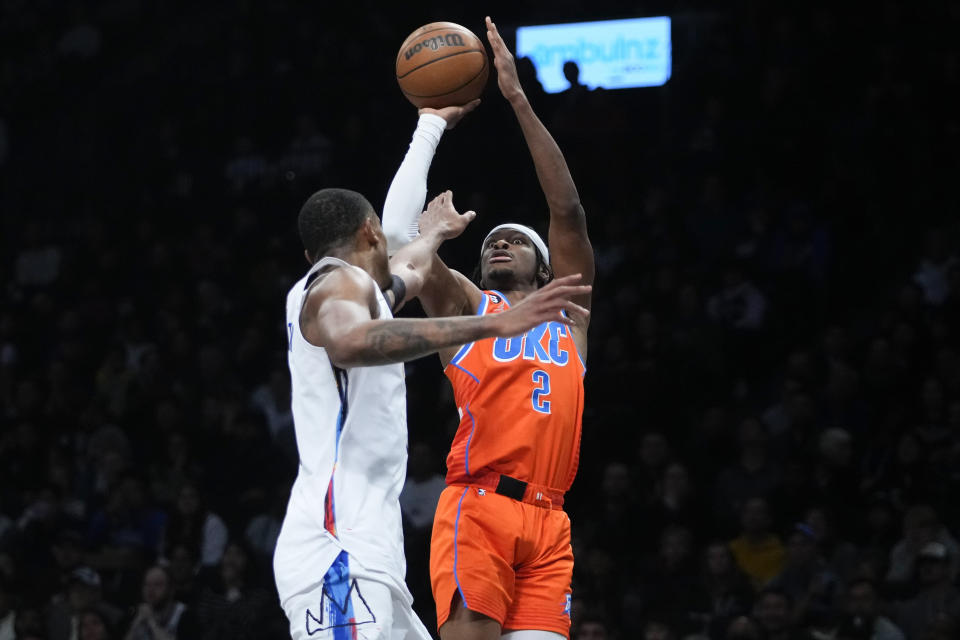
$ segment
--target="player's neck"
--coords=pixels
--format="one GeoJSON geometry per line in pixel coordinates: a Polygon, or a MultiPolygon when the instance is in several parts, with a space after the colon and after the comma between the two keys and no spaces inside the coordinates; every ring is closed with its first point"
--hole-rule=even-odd
{"type": "Polygon", "coordinates": [[[512,305],[518,303],[536,291],[536,287],[532,285],[524,286],[513,284],[512,285],[504,288],[492,287],[491,288],[498,291],[503,294],[512,305]]]}
{"type": "Polygon", "coordinates": [[[353,250],[333,251],[329,255],[362,269],[370,275],[381,289],[388,288],[390,284],[389,267],[381,264],[380,265],[381,258],[378,254],[353,250]]]}

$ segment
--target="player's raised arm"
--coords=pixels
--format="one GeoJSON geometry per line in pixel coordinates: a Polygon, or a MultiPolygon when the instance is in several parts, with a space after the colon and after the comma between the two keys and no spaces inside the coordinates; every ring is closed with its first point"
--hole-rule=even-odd
{"type": "MultiPolygon", "coordinates": [[[[549,242],[553,272],[558,276],[581,272],[585,283],[593,283],[595,271],[593,251],[588,237],[585,216],[576,187],[564,157],[555,140],[534,112],[520,83],[514,58],[504,42],[492,20],[486,17],[487,35],[493,52],[498,84],[502,94],[509,102],[517,118],[534,163],[540,185],[546,198],[550,213],[549,242]]],[[[590,308],[590,295],[576,299],[580,305],[590,308]]]]}
{"type": "Polygon", "coordinates": [[[389,303],[395,312],[404,302],[420,295],[425,282],[431,274],[433,262],[437,260],[436,251],[443,242],[459,236],[476,216],[475,212],[468,211],[460,215],[452,205],[452,192],[448,190],[440,194],[431,201],[426,210],[418,218],[419,234],[413,241],[399,249],[390,259],[390,270],[394,280],[394,285],[387,293],[389,303]],[[398,286],[397,279],[402,283],[398,286]]]}
{"type": "Polygon", "coordinates": [[[325,348],[333,364],[342,368],[377,365],[411,360],[434,353],[441,349],[489,337],[514,337],[546,321],[573,322],[560,311],[577,315],[587,314],[586,310],[571,302],[571,297],[588,295],[591,287],[576,284],[580,279],[579,274],[557,279],[505,312],[491,315],[424,319],[376,319],[377,308],[374,285],[357,267],[338,267],[320,276],[309,292],[300,320],[302,334],[311,344],[325,348]]]}
{"type": "MultiPolygon", "coordinates": [[[[471,315],[479,304],[482,294],[478,286],[461,274],[447,267],[436,253],[419,295],[420,301],[427,315],[433,317],[471,315]]],[[[430,207],[437,207],[437,215],[447,216],[459,216],[454,206],[452,192],[447,191],[433,200],[430,207]]],[[[445,367],[452,355],[441,352],[441,360],[445,367]]],[[[423,221],[427,226],[431,222],[425,217],[423,221]]],[[[420,230],[424,230],[423,224],[420,230]]]]}
{"type": "Polygon", "coordinates": [[[437,147],[444,130],[452,129],[467,114],[478,106],[480,100],[475,100],[465,105],[448,107],[441,109],[420,108],[418,123],[407,152],[390,185],[383,208],[382,225],[388,244],[388,253],[392,255],[416,237],[418,218],[423,209],[426,198],[428,172],[437,147]]]}

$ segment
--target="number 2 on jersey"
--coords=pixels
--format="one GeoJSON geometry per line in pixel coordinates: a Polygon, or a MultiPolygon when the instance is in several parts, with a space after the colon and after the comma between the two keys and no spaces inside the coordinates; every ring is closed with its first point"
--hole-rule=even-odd
{"type": "Polygon", "coordinates": [[[532,379],[536,386],[533,391],[532,396],[532,404],[535,411],[542,413],[549,414],[551,402],[544,398],[551,393],[550,384],[550,378],[547,372],[538,369],[533,372],[532,379]]]}

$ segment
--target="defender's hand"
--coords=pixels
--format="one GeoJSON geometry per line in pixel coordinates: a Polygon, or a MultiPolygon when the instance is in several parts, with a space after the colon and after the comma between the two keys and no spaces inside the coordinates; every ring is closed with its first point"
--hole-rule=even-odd
{"type": "Polygon", "coordinates": [[[448,190],[439,194],[429,203],[426,211],[422,213],[419,219],[420,234],[424,236],[435,234],[443,240],[448,240],[459,236],[476,216],[474,211],[468,211],[461,215],[454,207],[452,191],[448,190]]]}
{"type": "Polygon", "coordinates": [[[570,300],[574,297],[589,294],[592,289],[591,285],[576,285],[581,279],[581,274],[572,274],[555,280],[528,296],[522,301],[506,311],[490,316],[497,321],[496,335],[500,337],[514,337],[520,335],[526,331],[545,322],[554,321],[569,325],[575,324],[575,320],[560,312],[565,311],[583,320],[589,317],[589,311],[570,300]]]}
{"type": "Polygon", "coordinates": [[[524,92],[520,83],[514,57],[507,47],[491,18],[487,16],[485,20],[487,27],[487,36],[494,55],[494,65],[497,71],[497,79],[499,88],[506,99],[512,103],[516,99],[524,97],[524,92]]]}
{"type": "Polygon", "coordinates": [[[431,114],[438,115],[446,121],[446,130],[453,129],[463,117],[475,109],[481,103],[479,98],[464,105],[446,107],[438,109],[428,108],[422,108],[418,110],[418,114],[431,114]]]}

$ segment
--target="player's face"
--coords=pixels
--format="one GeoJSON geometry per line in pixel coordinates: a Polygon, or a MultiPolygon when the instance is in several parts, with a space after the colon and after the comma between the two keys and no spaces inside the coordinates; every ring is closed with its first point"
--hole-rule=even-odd
{"type": "Polygon", "coordinates": [[[538,253],[529,238],[521,232],[509,229],[504,229],[493,234],[487,239],[481,254],[481,275],[485,286],[508,289],[515,285],[535,284],[538,265],[538,253]]]}

